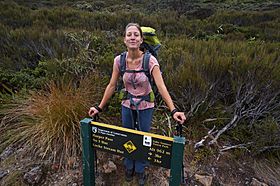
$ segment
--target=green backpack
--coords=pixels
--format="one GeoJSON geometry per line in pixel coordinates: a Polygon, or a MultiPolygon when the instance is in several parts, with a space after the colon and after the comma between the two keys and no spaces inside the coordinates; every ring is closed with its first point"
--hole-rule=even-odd
{"type": "Polygon", "coordinates": [[[143,43],[141,44],[140,49],[144,51],[149,51],[152,55],[158,59],[158,51],[161,46],[161,44],[158,38],[157,39],[156,30],[154,28],[148,27],[141,27],[142,32],[144,37],[143,43]]]}

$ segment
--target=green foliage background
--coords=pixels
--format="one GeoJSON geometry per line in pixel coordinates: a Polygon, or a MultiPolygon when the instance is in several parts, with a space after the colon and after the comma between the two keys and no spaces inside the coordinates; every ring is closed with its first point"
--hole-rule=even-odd
{"type": "MultiPolygon", "coordinates": [[[[219,0],[215,1],[195,0],[185,2],[176,0],[139,1],[135,0],[81,1],[0,1],[0,60],[1,104],[5,105],[10,95],[15,96],[24,92],[44,90],[50,92],[46,85],[51,81],[67,85],[70,83],[74,88],[79,87],[80,80],[93,74],[100,74],[100,82],[108,81],[111,72],[114,56],[125,50],[122,40],[123,30],[128,22],[137,22],[141,25],[151,26],[156,29],[162,44],[159,59],[166,84],[177,106],[189,115],[189,126],[184,129],[188,139],[198,140],[214,126],[220,129],[230,121],[239,108],[236,100],[243,97],[251,90],[254,94],[253,99],[246,102],[254,109],[258,109],[258,104],[268,102],[269,108],[260,108],[261,114],[257,117],[249,114],[241,118],[239,125],[223,137],[224,143],[254,143],[249,147],[257,154],[263,151],[264,147],[279,146],[280,98],[280,8],[276,1],[219,0]],[[211,118],[217,122],[204,122],[211,118]],[[274,141],[266,137],[274,135],[274,141]],[[268,94],[272,95],[273,99],[268,94]]],[[[119,103],[113,98],[107,112],[108,118],[118,111],[119,103]]],[[[167,111],[159,109],[155,122],[164,125],[168,121],[160,116],[167,111]]],[[[91,94],[98,95],[102,94],[102,87],[98,87],[91,94]]],[[[166,133],[169,129],[155,124],[155,128],[166,133]]],[[[94,95],[89,104],[100,101],[94,95]]],[[[5,118],[5,113],[1,111],[1,118],[5,118]]],[[[92,82],[92,86],[101,86],[92,82]]],[[[279,158],[279,149],[275,156],[279,158]]],[[[86,117],[86,108],[84,104],[84,112],[86,117]]]]}

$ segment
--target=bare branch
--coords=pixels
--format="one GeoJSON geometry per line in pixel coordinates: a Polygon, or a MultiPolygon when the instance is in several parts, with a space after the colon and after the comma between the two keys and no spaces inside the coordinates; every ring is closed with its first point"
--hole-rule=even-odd
{"type": "Polygon", "coordinates": [[[223,148],[218,151],[222,152],[233,149],[240,148],[245,149],[250,152],[246,146],[250,145],[253,143],[251,142],[245,144],[241,144],[230,146],[223,146],[223,148]]]}
{"type": "MultiPolygon", "coordinates": [[[[218,82],[217,80],[216,82],[212,83],[209,87],[204,95],[195,94],[196,96],[191,98],[190,100],[192,100],[190,111],[187,114],[188,117],[194,116],[199,110],[200,108],[206,104],[205,112],[211,106],[215,103],[215,100],[210,97],[212,96],[210,96],[213,92],[213,90],[217,84],[218,82]]],[[[185,89],[184,94],[185,96],[183,97],[186,97],[186,95],[194,95],[189,92],[192,90],[189,90],[185,89]]]]}
{"type": "Polygon", "coordinates": [[[275,113],[279,114],[280,102],[279,95],[280,97],[280,91],[267,91],[267,89],[271,87],[271,83],[263,87],[258,87],[255,83],[251,82],[247,82],[240,85],[237,91],[236,96],[235,103],[230,107],[234,110],[232,120],[227,124],[220,130],[218,132],[214,139],[209,142],[209,145],[212,145],[213,143],[217,143],[217,139],[226,131],[236,127],[238,123],[242,120],[246,119],[251,125],[261,118],[267,117],[268,115],[273,116],[279,123],[279,116],[275,113]]]}
{"type": "Polygon", "coordinates": [[[214,131],[216,127],[215,125],[209,132],[208,130],[208,134],[205,136],[198,142],[194,145],[194,148],[197,149],[206,145],[204,145],[205,142],[208,138],[213,139],[213,134],[217,132],[218,131],[214,131]]]}
{"type": "Polygon", "coordinates": [[[259,151],[260,153],[271,150],[275,150],[280,149],[280,145],[275,145],[271,146],[268,146],[264,147],[260,150],[259,151]]]}
{"type": "Polygon", "coordinates": [[[240,119],[237,115],[234,115],[234,116],[230,122],[222,129],[219,131],[218,132],[216,136],[207,144],[212,145],[215,143],[217,143],[217,140],[221,134],[222,134],[229,129],[235,126],[236,126],[236,125],[240,119]]]}

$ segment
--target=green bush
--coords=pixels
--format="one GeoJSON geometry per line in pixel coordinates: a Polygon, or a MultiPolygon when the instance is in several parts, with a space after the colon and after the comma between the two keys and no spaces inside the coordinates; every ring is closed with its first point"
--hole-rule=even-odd
{"type": "MultiPolygon", "coordinates": [[[[191,19],[188,10],[188,2],[174,3],[168,1],[142,2],[133,7],[133,1],[111,1],[82,2],[68,1],[48,1],[40,2],[34,1],[0,2],[0,80],[2,87],[6,86],[1,93],[5,92],[15,97],[14,91],[21,95],[20,90],[36,90],[39,95],[33,95],[29,101],[21,100],[5,113],[12,123],[8,126],[2,121],[1,133],[5,131],[6,136],[1,136],[1,149],[10,144],[27,141],[27,145],[32,144],[40,134],[45,139],[40,139],[36,150],[46,156],[50,154],[54,159],[67,154],[75,156],[78,151],[58,147],[56,143],[63,144],[80,148],[79,143],[77,121],[86,115],[89,106],[96,102],[100,101],[102,93],[111,74],[114,56],[125,50],[123,42],[123,31],[127,23],[136,22],[146,26],[151,26],[156,29],[162,44],[159,57],[160,64],[166,84],[177,106],[189,116],[190,129],[185,129],[188,138],[196,140],[201,138],[210,129],[215,125],[219,129],[223,128],[238,112],[238,106],[244,109],[249,108],[256,109],[258,104],[266,102],[270,109],[260,108],[264,115],[259,116],[243,116],[233,130],[226,133],[225,141],[240,142],[250,142],[249,137],[255,136],[256,152],[266,146],[277,145],[278,138],[269,141],[269,129],[273,127],[273,137],[277,134],[279,122],[279,106],[273,106],[271,102],[280,101],[278,96],[280,74],[279,57],[279,9],[268,11],[241,11],[236,8],[244,9],[245,5],[251,6],[253,2],[241,1],[227,1],[205,2],[204,6],[210,4],[218,7],[205,16],[195,15],[202,7],[196,8],[191,19]],[[237,99],[245,98],[248,93],[253,94],[252,99],[243,102],[237,99]],[[86,79],[92,76],[92,81],[85,85],[86,79]],[[275,96],[274,100],[270,100],[269,95],[275,96]],[[261,132],[261,127],[265,127],[265,132],[261,132]],[[229,8],[220,8],[227,4],[229,8]],[[174,10],[180,6],[180,12],[174,10]],[[56,157],[52,152],[59,152],[56,157]],[[58,136],[66,136],[60,140],[58,136]]],[[[158,111],[160,114],[156,115],[155,130],[167,135],[172,133],[171,123],[163,110],[164,104],[160,103],[158,111]]],[[[119,117],[119,102],[115,96],[111,101],[106,116],[119,117]]],[[[1,105],[1,119],[6,107],[1,105]]],[[[4,100],[1,95],[1,104],[9,105],[4,100]]],[[[206,149],[206,157],[210,155],[206,149]]],[[[257,2],[255,7],[261,6],[257,2]]]]}

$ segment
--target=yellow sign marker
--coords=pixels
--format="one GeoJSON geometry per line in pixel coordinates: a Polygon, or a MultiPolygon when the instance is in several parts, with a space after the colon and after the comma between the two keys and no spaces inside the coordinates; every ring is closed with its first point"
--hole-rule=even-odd
{"type": "Polygon", "coordinates": [[[129,153],[131,153],[137,149],[136,146],[131,142],[133,141],[129,141],[127,142],[123,145],[128,152],[129,153]]]}

